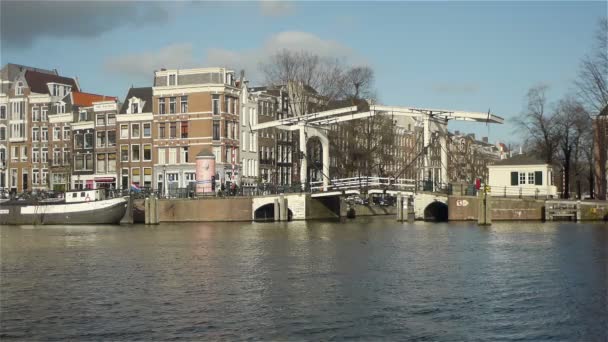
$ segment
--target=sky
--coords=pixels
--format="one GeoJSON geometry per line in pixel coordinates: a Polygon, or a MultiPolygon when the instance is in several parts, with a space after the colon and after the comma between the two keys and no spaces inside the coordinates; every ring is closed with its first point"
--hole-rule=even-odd
{"type": "Polygon", "coordinates": [[[243,69],[253,85],[262,85],[263,79],[259,66],[275,52],[283,49],[306,50],[325,57],[337,58],[350,65],[368,65],[375,71],[375,86],[380,104],[484,112],[489,111],[506,119],[505,125],[452,122],[448,128],[489,137],[491,142],[520,143],[521,137],[512,119],[523,111],[526,92],[531,87],[541,84],[549,86],[548,100],[555,103],[563,96],[576,92],[573,85],[582,56],[591,52],[599,18],[607,16],[607,2],[519,2],[450,2],[306,1],[190,2],[48,1],[38,2],[1,0],[0,5],[0,61],[58,70],[61,75],[77,77],[84,91],[124,98],[130,86],[152,86],[154,69],[222,66],[239,70],[243,69]]]}

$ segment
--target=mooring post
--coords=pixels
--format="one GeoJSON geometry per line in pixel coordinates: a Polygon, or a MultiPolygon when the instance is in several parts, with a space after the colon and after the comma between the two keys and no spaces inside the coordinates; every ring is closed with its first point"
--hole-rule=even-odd
{"type": "Polygon", "coordinates": [[[279,200],[280,199],[276,198],[274,200],[274,220],[275,222],[280,220],[280,209],[279,200]]]}
{"type": "Polygon", "coordinates": [[[397,210],[397,221],[399,222],[403,222],[403,198],[401,193],[400,192],[397,196],[397,204],[396,202],[397,210]]]}
{"type": "Polygon", "coordinates": [[[144,208],[145,224],[150,224],[150,200],[149,198],[145,198],[144,204],[144,208]]]}
{"type": "Polygon", "coordinates": [[[408,199],[407,215],[407,219],[409,223],[413,223],[415,220],[415,213],[414,202],[414,198],[411,194],[408,199]]]}
{"type": "Polygon", "coordinates": [[[484,191],[480,192],[479,200],[478,223],[480,225],[492,225],[491,210],[491,197],[485,188],[484,191]]]}

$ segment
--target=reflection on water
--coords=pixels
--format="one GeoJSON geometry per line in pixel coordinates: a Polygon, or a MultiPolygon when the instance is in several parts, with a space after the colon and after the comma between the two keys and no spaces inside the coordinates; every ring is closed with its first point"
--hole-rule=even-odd
{"type": "Polygon", "coordinates": [[[603,224],[498,223],[486,228],[467,223],[397,223],[391,218],[360,218],[343,224],[331,222],[167,224],[156,226],[0,227],[1,249],[0,338],[27,340],[49,339],[106,340],[231,339],[295,340],[361,339],[418,340],[565,340],[608,341],[608,228],[603,224]]]}

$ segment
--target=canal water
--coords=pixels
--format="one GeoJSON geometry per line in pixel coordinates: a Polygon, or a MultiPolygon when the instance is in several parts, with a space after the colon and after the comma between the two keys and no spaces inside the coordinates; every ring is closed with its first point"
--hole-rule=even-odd
{"type": "Polygon", "coordinates": [[[608,341],[608,228],[606,224],[500,223],[484,229],[471,223],[396,223],[393,218],[359,218],[349,222],[229,223],[164,224],[158,226],[0,227],[1,249],[0,340],[40,340],[290,340],[339,340],[343,339],[413,341],[608,341]]]}

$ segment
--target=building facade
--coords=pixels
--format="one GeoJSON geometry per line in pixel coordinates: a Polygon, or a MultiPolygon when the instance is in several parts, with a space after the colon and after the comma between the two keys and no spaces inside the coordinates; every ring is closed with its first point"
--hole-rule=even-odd
{"type": "Polygon", "coordinates": [[[153,153],[155,164],[153,173],[158,182],[163,184],[166,193],[193,186],[195,182],[195,156],[202,151],[213,153],[216,159],[216,188],[229,186],[233,182],[238,182],[240,173],[239,152],[240,88],[236,84],[233,71],[222,68],[202,68],[198,69],[180,69],[155,71],[154,77],[152,113],[154,118],[152,135],[154,140],[153,153]]]}
{"type": "Polygon", "coordinates": [[[118,169],[119,189],[156,189],[163,190],[163,182],[157,182],[155,185],[153,171],[154,167],[152,129],[153,125],[152,100],[152,87],[145,87],[141,88],[131,88],[127,94],[116,120],[119,157],[118,162],[118,169]]]}

